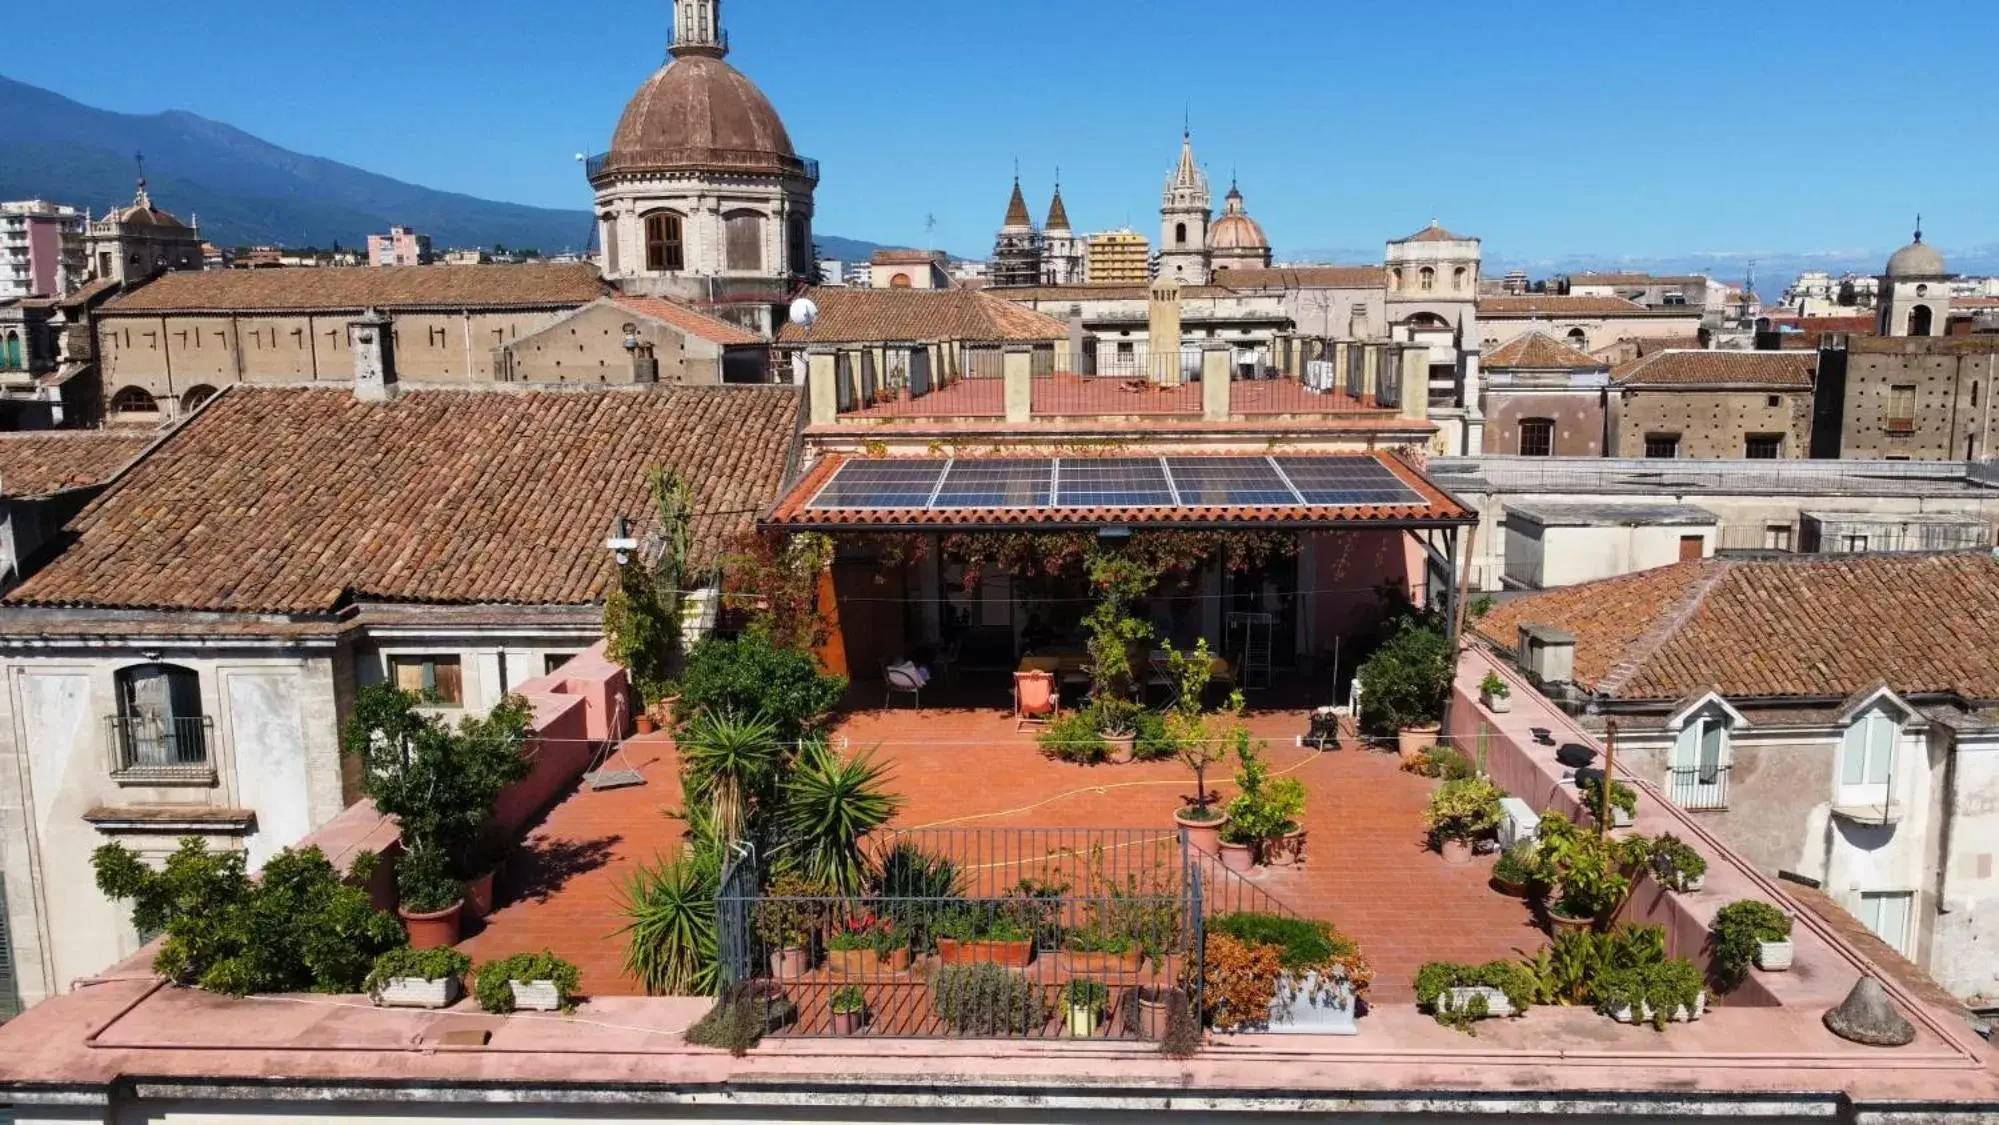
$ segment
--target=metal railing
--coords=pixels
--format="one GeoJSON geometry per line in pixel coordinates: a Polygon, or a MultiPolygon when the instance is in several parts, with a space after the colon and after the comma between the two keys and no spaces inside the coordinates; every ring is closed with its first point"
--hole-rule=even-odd
{"type": "Polygon", "coordinates": [[[143,715],[112,715],[105,718],[113,773],[170,776],[209,776],[214,772],[208,748],[213,732],[213,720],[206,716],[165,716],[143,715]]]}
{"type": "MultiPolygon", "coordinates": [[[[816,182],[820,177],[820,165],[817,159],[776,155],[758,150],[714,148],[683,148],[626,154],[625,166],[635,169],[652,167],[705,166],[751,170],[766,169],[774,163],[816,182]]],[[[594,181],[609,168],[613,153],[605,152],[585,157],[586,179],[594,181]]]]}
{"type": "Polygon", "coordinates": [[[1728,808],[1728,797],[1730,766],[1724,764],[1708,769],[1696,767],[1682,768],[1669,768],[1667,779],[1668,794],[1673,803],[1687,810],[1719,810],[1728,808]]]}
{"type": "Polygon", "coordinates": [[[717,945],[723,999],[756,1006],[769,1035],[808,1036],[1159,1039],[1176,1005],[1200,1011],[1205,923],[1220,914],[1243,910],[1292,915],[1256,886],[1192,846],[1179,829],[919,829],[892,834],[877,848],[867,889],[857,894],[773,894],[759,888],[756,856],[746,852],[727,865],[717,899],[717,945]]]}

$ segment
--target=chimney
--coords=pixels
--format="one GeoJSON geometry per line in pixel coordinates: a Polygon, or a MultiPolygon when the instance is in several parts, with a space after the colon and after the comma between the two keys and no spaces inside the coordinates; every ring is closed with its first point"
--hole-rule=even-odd
{"type": "Polygon", "coordinates": [[[1537,683],[1547,685],[1568,684],[1573,682],[1575,638],[1568,632],[1539,623],[1524,623],[1519,626],[1518,665],[1537,683]]]}
{"type": "Polygon", "coordinates": [[[347,325],[352,358],[355,393],[359,400],[371,402],[387,402],[393,400],[397,391],[393,323],[381,310],[371,308],[347,325]]]}

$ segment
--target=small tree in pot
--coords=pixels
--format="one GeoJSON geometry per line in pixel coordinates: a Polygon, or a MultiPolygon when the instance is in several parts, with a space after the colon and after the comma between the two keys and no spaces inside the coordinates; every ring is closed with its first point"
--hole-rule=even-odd
{"type": "Polygon", "coordinates": [[[1455,653],[1440,624],[1431,620],[1433,615],[1412,611],[1391,623],[1388,638],[1357,672],[1361,687],[1360,718],[1362,727],[1374,736],[1396,736],[1403,757],[1411,757],[1434,742],[1455,671],[1455,653]]]}
{"type": "Polygon", "coordinates": [[[1474,777],[1444,782],[1434,793],[1424,813],[1425,826],[1448,863],[1461,864],[1470,863],[1474,842],[1491,836],[1501,820],[1501,800],[1506,794],[1486,778],[1474,777]]]}

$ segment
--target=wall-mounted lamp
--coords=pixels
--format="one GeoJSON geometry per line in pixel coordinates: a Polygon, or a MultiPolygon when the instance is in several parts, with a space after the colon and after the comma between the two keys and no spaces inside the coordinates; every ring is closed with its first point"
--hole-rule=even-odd
{"type": "Polygon", "coordinates": [[[627,564],[636,553],[639,546],[638,541],[630,535],[629,520],[621,515],[614,517],[610,535],[605,541],[604,546],[613,552],[617,564],[621,567],[627,564]]]}

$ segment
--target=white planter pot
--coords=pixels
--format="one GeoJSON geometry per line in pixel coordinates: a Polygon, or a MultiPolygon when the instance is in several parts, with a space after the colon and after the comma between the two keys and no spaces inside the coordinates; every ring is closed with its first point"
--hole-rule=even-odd
{"type": "Polygon", "coordinates": [[[1779,942],[1760,942],[1755,957],[1756,968],[1771,972],[1786,971],[1793,965],[1795,946],[1792,940],[1787,939],[1779,942]]]}
{"type": "MultiPolygon", "coordinates": [[[[1611,1009],[1610,1016],[1614,1021],[1622,1023],[1651,1023],[1654,1013],[1648,1003],[1643,1003],[1635,1009],[1628,1004],[1611,1009]]],[[[1700,1019],[1705,1010],[1707,995],[1704,990],[1698,997],[1691,1011],[1684,1005],[1676,1006],[1675,1010],[1668,1018],[1668,1022],[1688,1022],[1700,1019]]]]}
{"type": "Polygon", "coordinates": [[[1268,1016],[1268,1030],[1274,1033],[1331,1035],[1357,1035],[1355,992],[1345,981],[1322,979],[1316,971],[1310,971],[1301,979],[1288,972],[1280,975],[1268,1016]]]}
{"type": "Polygon", "coordinates": [[[1650,1021],[1651,1015],[1649,1005],[1641,1005],[1636,1008],[1630,1005],[1622,1005],[1611,1008],[1610,1017],[1616,1022],[1630,1024],[1650,1021]]]}
{"type": "Polygon", "coordinates": [[[1705,879],[1705,872],[1691,878],[1683,881],[1680,889],[1682,893],[1696,893],[1704,889],[1705,879]]]}
{"type": "Polygon", "coordinates": [[[1461,1011],[1471,1004],[1473,997],[1484,996],[1488,1017],[1506,1017],[1514,1014],[1514,1010],[1503,990],[1489,986],[1452,987],[1438,997],[1437,1006],[1440,1011],[1451,1012],[1461,1011]]]}
{"type": "Polygon", "coordinates": [[[517,1010],[531,1011],[559,1011],[561,1006],[561,998],[555,982],[551,980],[524,981],[512,980],[510,984],[517,1010]]]}
{"type": "Polygon", "coordinates": [[[1611,810],[1613,828],[1631,827],[1635,822],[1635,814],[1614,806],[1611,810]]]}
{"type": "Polygon", "coordinates": [[[376,991],[374,999],[379,1006],[390,1007],[427,1008],[431,1009],[447,1007],[460,996],[460,983],[455,977],[432,980],[419,977],[390,978],[376,991]]]}
{"type": "Polygon", "coordinates": [[[1704,1014],[1708,994],[1703,990],[1698,996],[1691,1010],[1683,1005],[1677,1006],[1671,1018],[1672,1022],[1689,1022],[1699,1020],[1704,1014]]]}
{"type": "Polygon", "coordinates": [[[1067,1026],[1071,1036],[1082,1038],[1094,1037],[1097,1033],[1099,1022],[1098,1012],[1092,1007],[1083,1005],[1071,1005],[1068,1010],[1067,1026]]]}
{"type": "Polygon", "coordinates": [[[1500,695],[1492,695],[1482,694],[1483,705],[1491,712],[1497,714],[1509,713],[1511,708],[1510,694],[1500,695]]]}

